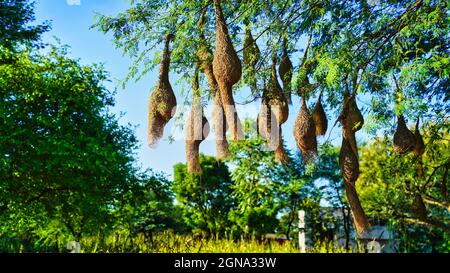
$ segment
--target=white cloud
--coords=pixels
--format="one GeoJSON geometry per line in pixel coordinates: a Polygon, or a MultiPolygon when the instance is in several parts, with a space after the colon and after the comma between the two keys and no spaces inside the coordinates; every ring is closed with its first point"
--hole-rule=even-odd
{"type": "Polygon", "coordinates": [[[66,0],[67,4],[71,6],[76,5],[81,5],[81,0],[66,0]]]}

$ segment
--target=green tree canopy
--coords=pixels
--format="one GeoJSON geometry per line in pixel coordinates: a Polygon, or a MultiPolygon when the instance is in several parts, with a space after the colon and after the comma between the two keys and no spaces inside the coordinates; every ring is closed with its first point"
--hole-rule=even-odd
{"type": "Polygon", "coordinates": [[[2,50],[0,57],[1,62],[11,61],[12,56],[11,53],[17,50],[19,46],[24,44],[33,45],[39,45],[39,41],[42,33],[48,31],[50,27],[48,22],[38,25],[31,25],[29,24],[35,20],[34,11],[34,1],[24,0],[0,0],[0,46],[2,50]]]}
{"type": "Polygon", "coordinates": [[[203,231],[211,235],[223,234],[230,225],[228,218],[228,213],[235,205],[235,201],[232,195],[232,191],[231,187],[232,183],[228,167],[223,163],[210,156],[200,155],[200,162],[202,170],[201,175],[187,173],[186,164],[180,163],[174,166],[174,177],[173,190],[176,194],[176,197],[183,212],[184,221],[191,227],[194,232],[203,231]]]}
{"type": "Polygon", "coordinates": [[[369,217],[394,226],[394,229],[398,231],[402,240],[401,248],[405,251],[434,251],[448,249],[450,226],[450,206],[448,192],[449,185],[448,174],[450,167],[448,129],[430,133],[425,136],[425,140],[430,143],[424,155],[420,159],[411,155],[404,157],[393,154],[389,140],[382,138],[375,140],[362,149],[361,169],[362,173],[360,178],[359,189],[361,200],[369,217]],[[439,140],[434,142],[428,141],[429,135],[440,135],[439,140]]]}
{"type": "Polygon", "coordinates": [[[47,55],[27,51],[23,51],[15,64],[4,64],[0,66],[0,211],[2,228],[14,232],[26,232],[22,229],[33,228],[34,224],[23,224],[32,221],[46,221],[57,218],[74,236],[79,237],[85,231],[92,232],[106,227],[110,218],[109,212],[115,203],[130,186],[138,182],[133,156],[137,141],[130,128],[119,125],[115,116],[109,113],[108,109],[114,102],[111,92],[104,87],[103,82],[108,78],[101,66],[93,65],[83,66],[77,61],[67,58],[66,48],[53,48],[47,55]]]}

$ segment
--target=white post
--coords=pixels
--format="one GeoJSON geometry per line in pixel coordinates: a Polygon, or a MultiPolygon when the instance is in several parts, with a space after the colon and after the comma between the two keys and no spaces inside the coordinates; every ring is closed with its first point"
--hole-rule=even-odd
{"type": "Polygon", "coordinates": [[[299,223],[298,225],[299,229],[299,244],[300,252],[302,253],[306,253],[306,247],[305,224],[305,212],[304,210],[300,210],[298,213],[299,223]]]}

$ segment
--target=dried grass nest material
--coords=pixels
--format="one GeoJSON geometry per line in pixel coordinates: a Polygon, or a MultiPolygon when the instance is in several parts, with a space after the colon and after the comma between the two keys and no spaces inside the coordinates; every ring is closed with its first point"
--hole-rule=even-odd
{"type": "Polygon", "coordinates": [[[288,54],[287,47],[285,41],[285,44],[282,57],[280,63],[279,68],[279,72],[281,79],[283,83],[283,92],[285,96],[288,103],[288,104],[292,104],[292,101],[291,92],[292,94],[291,85],[293,73],[293,66],[288,54]]]}
{"type": "Polygon", "coordinates": [[[300,111],[295,122],[294,129],[294,135],[297,145],[301,152],[303,158],[305,162],[313,158],[317,155],[317,147],[316,130],[314,122],[309,112],[304,95],[302,101],[302,106],[300,111]]]}
{"type": "Polygon", "coordinates": [[[169,74],[170,58],[169,43],[173,40],[174,36],[171,33],[165,36],[165,43],[162,61],[161,61],[157,85],[156,86],[151,95],[149,100],[148,121],[148,144],[153,147],[157,144],[162,137],[164,132],[164,126],[168,123],[175,113],[177,104],[175,95],[169,81],[169,74]]]}
{"type": "Polygon", "coordinates": [[[314,108],[312,112],[312,117],[314,121],[316,129],[316,134],[317,136],[321,136],[325,135],[328,127],[328,122],[327,117],[322,104],[321,101],[321,95],[319,95],[319,97],[314,108]]]}
{"type": "Polygon", "coordinates": [[[257,121],[258,131],[262,138],[266,140],[270,148],[274,150],[276,161],[284,163],[288,161],[288,157],[282,143],[282,133],[281,126],[287,121],[289,113],[288,104],[280,86],[277,79],[276,68],[276,60],[274,57],[272,67],[272,73],[270,82],[263,92],[262,105],[257,121]]]}
{"type": "Polygon", "coordinates": [[[193,101],[192,105],[191,110],[186,121],[185,129],[186,133],[186,150],[187,168],[189,173],[201,173],[201,168],[199,158],[199,147],[202,141],[206,139],[209,134],[210,129],[208,121],[204,115],[199,93],[198,78],[198,74],[194,77],[193,86],[193,101]]]}
{"type": "Polygon", "coordinates": [[[216,15],[216,46],[213,59],[213,70],[215,78],[218,84],[218,87],[222,101],[228,126],[229,126],[233,140],[238,140],[243,138],[242,126],[238,117],[232,92],[232,86],[239,81],[242,75],[242,68],[241,63],[233,46],[223,14],[222,9],[220,4],[220,0],[214,0],[215,11],[216,15]]]}
{"type": "Polygon", "coordinates": [[[416,139],[413,133],[407,128],[405,120],[402,114],[398,118],[396,131],[395,131],[393,139],[393,149],[395,153],[399,155],[403,155],[413,150],[416,144],[416,139]]]}
{"type": "Polygon", "coordinates": [[[364,119],[362,114],[357,105],[355,96],[345,96],[344,103],[346,103],[345,109],[344,110],[345,120],[347,121],[346,128],[350,129],[354,132],[358,131],[363,127],[364,123],[364,119]]]}
{"type": "Polygon", "coordinates": [[[351,96],[345,93],[344,100],[344,107],[340,119],[343,129],[343,137],[348,140],[353,151],[357,158],[359,153],[357,151],[355,133],[361,129],[364,124],[364,119],[357,105],[355,96],[351,96]]]}
{"type": "Polygon", "coordinates": [[[248,84],[253,94],[258,94],[257,81],[257,77],[256,66],[260,58],[261,53],[256,41],[253,37],[249,24],[246,21],[246,32],[244,42],[243,56],[244,72],[244,83],[248,84]]]}
{"type": "Polygon", "coordinates": [[[210,48],[205,39],[203,35],[201,35],[200,40],[200,45],[197,54],[200,64],[200,69],[205,75],[210,89],[213,102],[212,117],[213,121],[213,125],[216,143],[216,159],[221,160],[225,159],[230,155],[229,146],[228,142],[226,138],[226,133],[228,129],[221,97],[218,88],[217,82],[214,75],[213,70],[212,62],[213,58],[210,48]]]}
{"type": "Polygon", "coordinates": [[[282,134],[282,130],[280,125],[279,130],[279,142],[277,147],[274,152],[274,156],[276,161],[283,164],[287,164],[289,161],[289,157],[284,147],[283,143],[282,134]]]}
{"type": "Polygon", "coordinates": [[[347,138],[343,137],[343,139],[340,151],[339,160],[340,169],[345,182],[349,183],[354,185],[360,174],[359,167],[358,155],[353,152],[352,146],[350,142],[347,138]]]}
{"type": "Polygon", "coordinates": [[[243,59],[244,66],[247,68],[255,68],[255,67],[259,60],[261,56],[261,53],[255,39],[254,39],[249,25],[247,23],[246,28],[246,32],[244,40],[243,59]]]}
{"type": "Polygon", "coordinates": [[[425,150],[425,146],[423,138],[421,134],[420,135],[419,123],[419,119],[417,119],[414,135],[415,137],[415,145],[413,151],[413,152],[416,156],[420,156],[424,154],[425,150]]]}

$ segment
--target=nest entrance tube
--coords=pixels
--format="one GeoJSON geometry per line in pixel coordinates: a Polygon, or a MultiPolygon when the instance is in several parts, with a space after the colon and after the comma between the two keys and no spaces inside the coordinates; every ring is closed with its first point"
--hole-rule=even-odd
{"type": "Polygon", "coordinates": [[[199,147],[202,141],[208,137],[209,131],[209,124],[206,118],[203,113],[203,108],[201,102],[199,90],[198,77],[197,71],[193,81],[193,100],[191,110],[186,121],[186,126],[185,130],[186,134],[186,139],[185,143],[186,147],[186,153],[187,167],[188,173],[201,173],[201,168],[199,158],[199,147]]]}
{"type": "Polygon", "coordinates": [[[393,139],[393,149],[395,153],[399,155],[403,155],[413,150],[416,144],[416,139],[413,133],[407,128],[405,120],[402,114],[398,118],[396,131],[395,131],[393,139]]]}
{"type": "Polygon", "coordinates": [[[232,139],[235,140],[243,139],[242,125],[238,117],[232,92],[232,87],[240,80],[242,73],[242,68],[241,63],[233,46],[221,7],[220,0],[214,0],[214,4],[216,16],[216,46],[213,59],[213,72],[218,85],[218,89],[221,97],[223,107],[225,111],[226,120],[231,132],[232,139]]]}
{"type": "Polygon", "coordinates": [[[301,109],[299,113],[295,122],[294,129],[294,136],[298,147],[302,154],[303,161],[307,162],[314,158],[317,154],[317,145],[316,130],[314,121],[310,114],[306,103],[306,99],[303,93],[302,100],[302,104],[301,109]]]}
{"type": "Polygon", "coordinates": [[[168,34],[165,38],[165,43],[162,62],[161,61],[157,85],[156,86],[151,95],[149,100],[148,123],[148,143],[151,147],[155,147],[163,135],[165,125],[168,123],[175,113],[177,104],[175,95],[169,81],[169,72],[170,58],[169,43],[174,38],[172,34],[168,34]]]}

